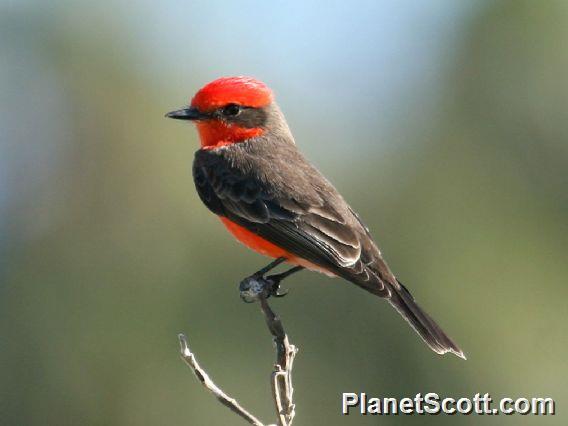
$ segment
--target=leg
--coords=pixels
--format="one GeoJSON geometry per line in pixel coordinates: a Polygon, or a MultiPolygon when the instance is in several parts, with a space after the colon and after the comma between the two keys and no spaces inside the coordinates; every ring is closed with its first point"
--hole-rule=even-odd
{"type": "Polygon", "coordinates": [[[282,280],[290,275],[303,269],[301,266],[296,266],[282,273],[270,275],[266,277],[263,276],[271,270],[286,260],[287,259],[281,257],[275,260],[265,267],[241,281],[239,288],[241,295],[241,297],[245,302],[250,303],[261,297],[267,298],[271,296],[280,297],[284,296],[286,293],[278,293],[279,285],[282,280]]]}
{"type": "Polygon", "coordinates": [[[286,295],[287,291],[280,293],[278,292],[280,283],[283,279],[295,273],[304,269],[304,266],[295,266],[286,271],[279,274],[273,274],[266,277],[266,280],[273,283],[273,288],[271,294],[275,297],[282,297],[286,295]]]}
{"type": "Polygon", "coordinates": [[[263,268],[251,275],[254,276],[262,276],[282,263],[286,260],[284,257],[279,257],[273,261],[263,268]]]}

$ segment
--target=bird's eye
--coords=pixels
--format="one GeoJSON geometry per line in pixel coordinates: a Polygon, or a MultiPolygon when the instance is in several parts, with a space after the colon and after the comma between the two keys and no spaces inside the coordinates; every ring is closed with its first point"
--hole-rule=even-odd
{"type": "Polygon", "coordinates": [[[225,116],[230,117],[237,116],[241,111],[241,106],[236,104],[229,104],[222,108],[221,113],[225,116]]]}

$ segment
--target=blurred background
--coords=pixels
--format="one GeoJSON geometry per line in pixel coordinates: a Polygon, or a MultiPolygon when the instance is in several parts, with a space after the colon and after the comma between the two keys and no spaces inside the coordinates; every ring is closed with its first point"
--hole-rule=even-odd
{"type": "Polygon", "coordinates": [[[239,246],[197,199],[189,169],[198,142],[192,126],[163,118],[164,113],[183,105],[204,83],[223,75],[252,75],[265,81],[274,91],[302,150],[325,173],[368,224],[396,274],[468,354],[468,361],[434,355],[387,304],[344,282],[306,271],[285,281],[290,295],[273,303],[299,353],[294,366],[298,425],[498,425],[565,424],[567,360],[568,192],[568,3],[561,1],[360,1],[356,2],[78,1],[2,0],[0,6],[0,424],[4,425],[208,425],[243,424],[204,391],[178,356],[177,332],[185,332],[200,361],[220,386],[266,422],[274,419],[268,379],[275,353],[258,307],[240,302],[237,282],[265,264],[267,260],[239,246]],[[456,397],[488,392],[494,397],[555,397],[557,416],[340,416],[341,392],[364,392],[376,396],[410,397],[421,391],[456,397]]]}

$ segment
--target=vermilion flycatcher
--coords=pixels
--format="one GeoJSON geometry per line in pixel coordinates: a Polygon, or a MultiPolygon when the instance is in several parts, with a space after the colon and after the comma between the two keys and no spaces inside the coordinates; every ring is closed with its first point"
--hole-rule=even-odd
{"type": "Polygon", "coordinates": [[[299,151],[283,115],[275,102],[271,90],[260,81],[247,77],[224,77],[207,84],[194,96],[189,107],[168,113],[166,117],[195,121],[202,147],[196,152],[193,167],[193,177],[200,198],[211,211],[219,216],[226,228],[240,241],[253,250],[277,259],[259,272],[263,274],[284,261],[297,266],[280,275],[280,279],[304,268],[343,278],[372,293],[387,300],[408,322],[434,352],[441,354],[450,352],[465,359],[462,351],[415,301],[411,294],[395,277],[384,260],[367,227],[334,187],[299,151]]]}

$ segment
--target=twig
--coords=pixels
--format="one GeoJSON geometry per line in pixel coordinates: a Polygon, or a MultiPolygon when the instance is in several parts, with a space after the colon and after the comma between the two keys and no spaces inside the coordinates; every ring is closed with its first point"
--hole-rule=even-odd
{"type": "Polygon", "coordinates": [[[178,336],[181,348],[181,357],[192,370],[197,378],[205,388],[213,394],[218,400],[220,402],[252,425],[257,426],[264,426],[264,424],[240,405],[234,398],[230,397],[212,381],[206,372],[201,367],[198,363],[194,355],[189,348],[185,334],[179,334],[178,336]]]}
{"type": "MultiPolygon", "coordinates": [[[[248,301],[259,301],[266,323],[270,332],[273,337],[276,348],[276,361],[271,377],[272,392],[277,416],[278,426],[292,426],[295,414],[295,406],[293,402],[292,372],[294,359],[298,349],[290,343],[281,321],[271,308],[267,302],[273,283],[261,277],[255,276],[242,281],[240,288],[242,298],[248,301]]],[[[181,347],[181,357],[192,370],[203,386],[216,397],[218,401],[252,425],[257,426],[265,426],[261,421],[241,406],[236,399],[230,397],[212,381],[208,375],[197,362],[195,356],[191,351],[184,334],[178,334],[181,347]]]]}
{"type": "Polygon", "coordinates": [[[278,417],[278,424],[281,426],[291,426],[295,415],[295,406],[293,402],[292,369],[295,356],[298,350],[294,345],[290,344],[282,323],[278,316],[273,312],[265,298],[260,298],[260,304],[268,327],[274,339],[276,347],[276,360],[275,369],[272,375],[272,386],[273,396],[278,417]]]}

